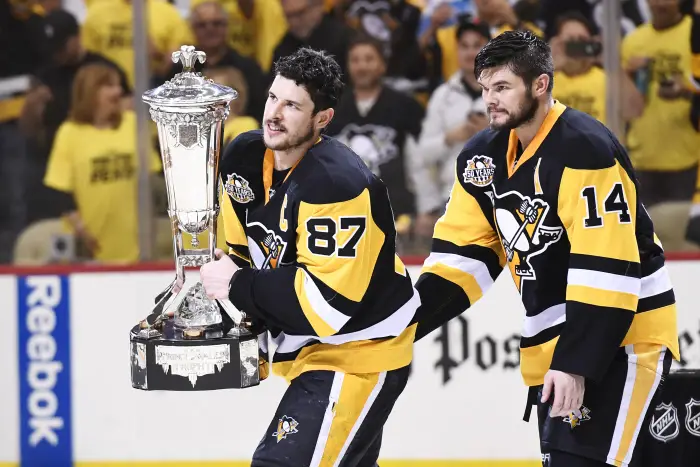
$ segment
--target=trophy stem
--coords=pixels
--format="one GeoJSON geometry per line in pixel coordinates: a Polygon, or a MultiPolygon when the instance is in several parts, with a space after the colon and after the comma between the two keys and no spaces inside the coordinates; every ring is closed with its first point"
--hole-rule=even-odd
{"type": "Polygon", "coordinates": [[[171,227],[173,236],[174,256],[176,267],[176,276],[179,283],[184,284],[185,280],[185,272],[184,263],[179,259],[183,252],[183,238],[181,230],[180,231],[178,221],[175,216],[171,216],[171,227]]]}

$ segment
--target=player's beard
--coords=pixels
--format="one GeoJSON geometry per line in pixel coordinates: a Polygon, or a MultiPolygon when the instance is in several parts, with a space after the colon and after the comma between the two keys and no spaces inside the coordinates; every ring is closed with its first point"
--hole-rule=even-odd
{"type": "Polygon", "coordinates": [[[304,145],[314,138],[315,132],[313,121],[310,121],[306,131],[294,135],[290,135],[287,139],[278,143],[271,144],[264,138],[264,142],[267,148],[277,151],[288,151],[304,145]]]}
{"type": "Polygon", "coordinates": [[[516,113],[509,113],[506,122],[497,124],[493,123],[490,124],[491,129],[496,130],[500,130],[504,129],[511,130],[519,127],[527,123],[533,119],[539,107],[539,101],[534,97],[530,91],[525,93],[524,98],[516,113]]]}

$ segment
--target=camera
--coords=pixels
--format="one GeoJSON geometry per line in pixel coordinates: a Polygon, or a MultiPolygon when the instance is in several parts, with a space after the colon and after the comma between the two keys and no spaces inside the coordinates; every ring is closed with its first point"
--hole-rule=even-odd
{"type": "Polygon", "coordinates": [[[565,43],[565,51],[566,55],[572,58],[590,58],[599,56],[602,51],[602,44],[599,42],[591,40],[577,40],[573,41],[569,41],[565,43]]]}

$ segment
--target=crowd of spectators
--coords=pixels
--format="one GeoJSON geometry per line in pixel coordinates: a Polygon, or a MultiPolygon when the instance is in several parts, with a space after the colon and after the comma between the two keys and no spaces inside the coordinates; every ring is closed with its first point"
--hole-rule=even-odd
{"type": "MultiPolygon", "coordinates": [[[[260,127],[273,61],[303,46],[326,50],[339,60],[347,86],[327,132],[352,148],[387,185],[396,218],[401,253],[420,254],[428,250],[433,227],[445,207],[455,175],[454,162],[466,140],[489,124],[480,88],[473,73],[474,57],[491,37],[511,29],[529,29],[549,42],[555,62],[554,98],[606,123],[606,94],[619,91],[624,132],[620,136],[639,175],[640,195],[667,250],[700,250],[700,194],[698,183],[700,152],[700,0],[622,0],[620,50],[622,71],[617,89],[611,90],[603,64],[602,28],[605,11],[602,0],[193,0],[188,1],[144,0],[148,36],[149,84],[156,87],[180,72],[169,56],[182,45],[191,44],[208,55],[205,63],[196,65],[207,76],[240,92],[225,126],[227,143],[241,132],[260,127]]],[[[139,260],[137,190],[138,170],[135,106],[144,105],[135,93],[132,0],[86,0],[81,20],[64,0],[0,0],[0,159],[0,263],[25,264],[80,261],[131,263],[139,260]]],[[[154,137],[151,167],[155,217],[155,260],[173,257],[157,141],[154,137]]]]}

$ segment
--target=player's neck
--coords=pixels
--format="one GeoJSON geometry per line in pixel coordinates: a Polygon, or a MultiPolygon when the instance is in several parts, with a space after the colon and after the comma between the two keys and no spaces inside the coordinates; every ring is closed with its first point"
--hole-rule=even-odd
{"type": "Polygon", "coordinates": [[[515,129],[517,136],[524,150],[534,138],[542,125],[547,115],[553,106],[555,101],[551,97],[539,106],[535,113],[535,115],[531,120],[515,129]]]}
{"type": "Polygon", "coordinates": [[[294,166],[306,153],[318,138],[314,138],[309,142],[286,151],[274,151],[274,170],[285,170],[294,166]]]}

